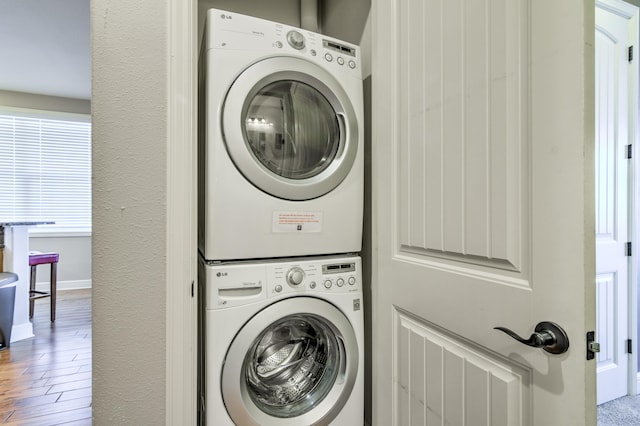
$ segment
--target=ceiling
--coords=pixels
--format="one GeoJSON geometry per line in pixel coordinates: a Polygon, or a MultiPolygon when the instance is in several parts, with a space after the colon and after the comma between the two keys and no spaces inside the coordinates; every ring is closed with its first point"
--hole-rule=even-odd
{"type": "Polygon", "coordinates": [[[0,0],[0,90],[20,92],[79,99],[90,99],[91,90],[90,63],[90,0],[0,0]]]}
{"type": "MultiPolygon", "coordinates": [[[[89,100],[91,95],[91,67],[90,0],[0,0],[0,91],[20,92],[68,98],[89,100]]],[[[326,21],[328,34],[356,43],[359,42],[370,5],[370,0],[351,0],[347,2],[323,0],[328,10],[335,11],[334,15],[357,16],[363,18],[361,22],[344,25],[343,20],[332,17],[323,17],[326,21]],[[354,14],[345,9],[347,4],[352,8],[366,12],[354,14]],[[335,22],[340,33],[332,34],[330,26],[335,22]],[[344,31],[354,27],[354,34],[348,38],[344,31]]],[[[226,4],[234,4],[235,0],[199,0],[199,3],[226,4]]]]}

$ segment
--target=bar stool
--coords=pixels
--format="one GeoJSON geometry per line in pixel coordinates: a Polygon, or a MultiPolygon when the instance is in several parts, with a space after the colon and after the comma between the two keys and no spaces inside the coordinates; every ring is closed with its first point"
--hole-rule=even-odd
{"type": "Polygon", "coordinates": [[[48,253],[36,252],[29,252],[29,266],[31,267],[30,278],[29,307],[29,318],[33,317],[35,299],[50,297],[51,304],[50,311],[51,322],[55,322],[56,295],[57,275],[57,265],[59,258],[59,254],[52,252],[48,253]],[[49,291],[40,291],[36,290],[36,271],[37,265],[41,265],[44,264],[51,264],[50,287],[49,291]]]}

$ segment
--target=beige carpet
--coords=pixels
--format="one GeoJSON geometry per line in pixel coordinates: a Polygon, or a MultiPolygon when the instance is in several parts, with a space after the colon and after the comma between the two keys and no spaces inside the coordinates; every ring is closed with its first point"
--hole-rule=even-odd
{"type": "Polygon", "coordinates": [[[640,425],[640,396],[628,396],[626,397],[620,398],[598,406],[597,413],[598,411],[598,426],[625,426],[640,425]]]}

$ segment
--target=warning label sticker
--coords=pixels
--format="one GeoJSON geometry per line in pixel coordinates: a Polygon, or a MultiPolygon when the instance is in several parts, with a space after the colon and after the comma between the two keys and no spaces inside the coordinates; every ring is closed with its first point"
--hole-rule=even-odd
{"type": "Polygon", "coordinates": [[[272,218],[272,233],[317,233],[322,231],[322,212],[301,212],[279,211],[274,211],[272,218]]]}

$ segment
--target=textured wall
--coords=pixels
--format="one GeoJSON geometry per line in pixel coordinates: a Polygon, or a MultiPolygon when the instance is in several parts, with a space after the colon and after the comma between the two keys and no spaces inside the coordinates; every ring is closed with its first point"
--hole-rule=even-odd
{"type": "Polygon", "coordinates": [[[165,276],[166,194],[167,35],[167,1],[157,0],[117,1],[91,0],[92,61],[93,169],[94,178],[93,201],[93,380],[94,424],[98,426],[125,424],[160,425],[165,423],[166,281],[165,276]]]}

